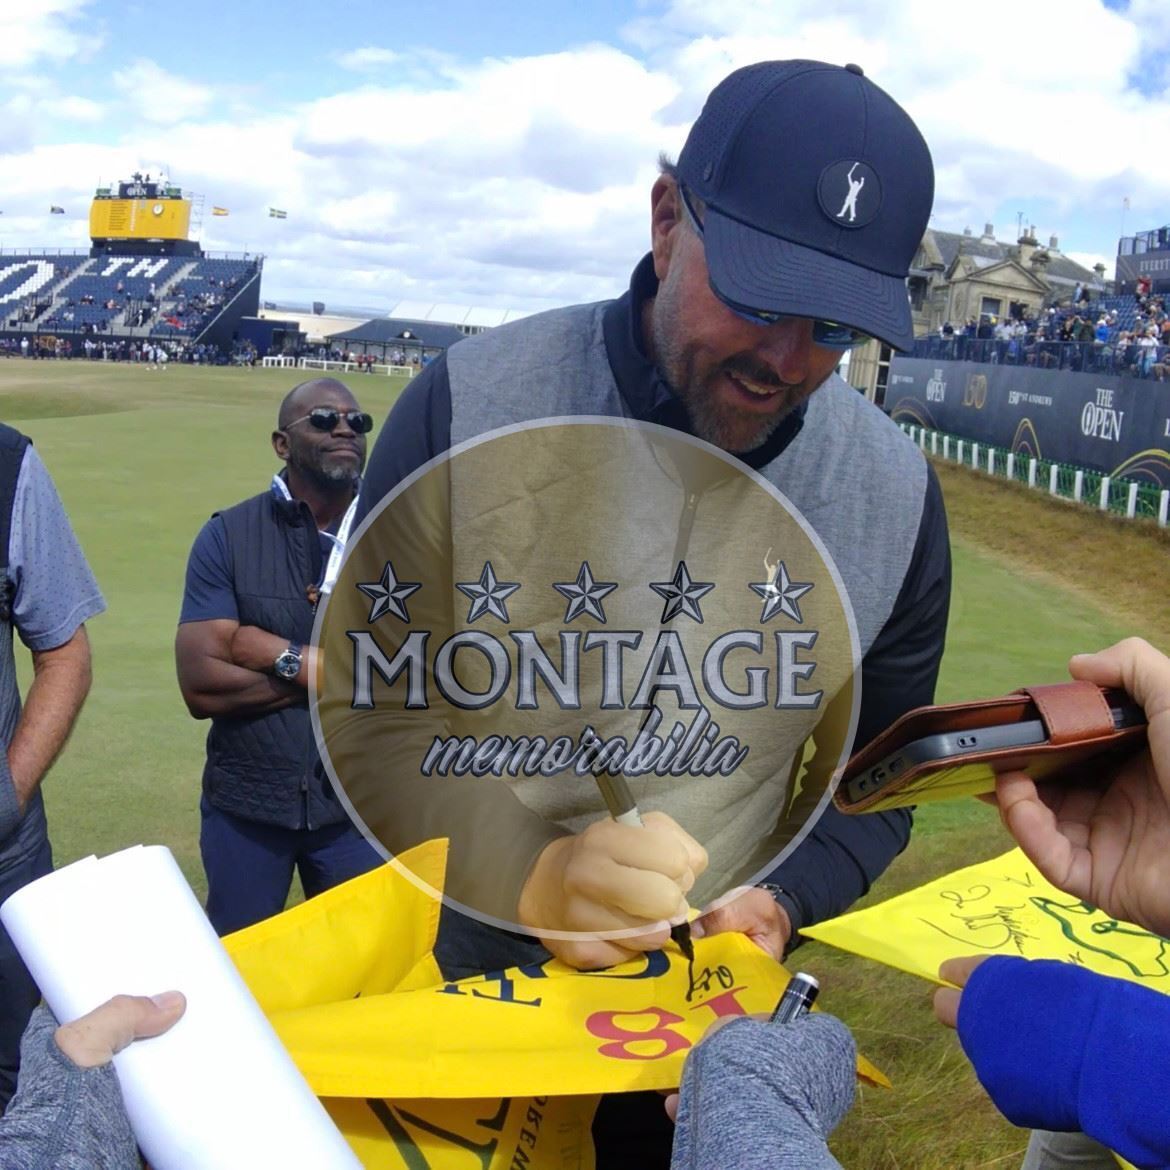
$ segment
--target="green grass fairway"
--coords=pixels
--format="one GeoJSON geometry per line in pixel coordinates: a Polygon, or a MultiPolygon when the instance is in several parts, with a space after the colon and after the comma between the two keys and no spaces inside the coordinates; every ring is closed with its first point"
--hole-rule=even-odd
{"type": "MultiPolygon", "coordinates": [[[[277,465],[268,441],[280,398],[301,377],[294,371],[205,370],[173,366],[164,372],[113,364],[0,360],[0,418],[31,434],[55,479],[110,607],[90,625],[95,665],[95,685],[73,739],[45,786],[57,864],[141,842],[169,844],[198,893],[204,886],[198,855],[198,803],[206,726],[189,718],[176,687],[172,648],[188,550],[195,533],[211,512],[264,489],[277,465]]],[[[995,695],[1029,683],[1062,680],[1068,656],[1136,632],[1170,646],[1170,609],[1165,603],[1166,537],[1147,527],[1126,527],[954,469],[940,468],[954,535],[955,591],[939,700],[995,695]]],[[[822,978],[822,1003],[854,1027],[861,1049],[895,1081],[894,1091],[866,1090],[833,1142],[836,1155],[851,1170],[945,1170],[1017,1166],[1026,1137],[1000,1120],[981,1092],[952,1037],[932,1021],[928,987],[920,981],[812,943],[794,961],[822,978]]],[[[1010,847],[991,809],[971,801],[921,811],[912,843],[869,897],[878,900],[1010,847]]],[[[362,405],[381,423],[404,383],[356,374],[347,379],[362,405]]]]}
{"type": "MultiPolygon", "coordinates": [[[[279,466],[268,443],[279,401],[302,376],[297,371],[206,369],[174,366],[162,372],[117,363],[0,361],[0,418],[30,434],[53,476],[108,603],[108,612],[88,625],[94,649],[94,686],[71,742],[45,787],[57,864],[144,841],[168,843],[199,894],[205,889],[198,857],[198,797],[206,728],[188,715],[177,690],[172,648],[188,550],[198,529],[213,511],[262,490],[279,466]]],[[[381,422],[405,382],[378,376],[356,376],[350,381],[361,404],[381,422]]]]}

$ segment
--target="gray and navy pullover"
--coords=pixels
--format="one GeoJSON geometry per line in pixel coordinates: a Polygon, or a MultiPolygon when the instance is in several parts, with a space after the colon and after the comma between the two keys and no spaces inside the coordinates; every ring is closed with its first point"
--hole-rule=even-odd
{"type": "MultiPolygon", "coordinates": [[[[920,452],[880,411],[834,375],[759,448],[737,457],[781,490],[814,528],[836,562],[854,610],[862,655],[861,708],[854,744],[862,745],[909,709],[932,702],[943,649],[950,592],[950,556],[945,514],[937,479],[920,452]]],[[[657,290],[649,256],[635,270],[628,293],[614,301],[554,310],[461,341],[417,376],[396,404],[375,446],[363,485],[357,523],[410,473],[459,442],[510,424],[560,416],[587,415],[631,418],[691,433],[683,404],[645,353],[640,329],[641,307],[657,290]]],[[[839,914],[862,895],[908,842],[912,815],[905,810],[849,818],[829,807],[803,842],[768,878],[796,928],[839,914]]],[[[452,840],[452,856],[469,858],[468,871],[497,874],[504,892],[499,917],[512,918],[515,898],[543,846],[565,830],[511,801],[492,800],[493,785],[486,785],[469,813],[466,839],[452,840]]]]}

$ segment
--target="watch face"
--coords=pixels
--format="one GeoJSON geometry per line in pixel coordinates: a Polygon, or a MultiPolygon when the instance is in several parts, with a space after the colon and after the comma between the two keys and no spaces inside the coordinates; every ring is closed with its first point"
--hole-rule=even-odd
{"type": "Polygon", "coordinates": [[[301,655],[286,649],[276,660],[274,666],[275,671],[278,676],[285,679],[294,679],[299,672],[301,664],[301,655]]]}

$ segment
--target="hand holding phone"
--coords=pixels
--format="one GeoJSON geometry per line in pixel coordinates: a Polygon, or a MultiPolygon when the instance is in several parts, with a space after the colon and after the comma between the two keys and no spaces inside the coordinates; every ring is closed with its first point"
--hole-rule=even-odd
{"type": "Polygon", "coordinates": [[[1091,788],[1053,783],[1036,784],[1026,775],[1018,773],[999,776],[995,793],[1002,820],[1021,848],[1049,882],[1122,921],[1135,923],[1161,936],[1170,938],[1170,659],[1141,638],[1129,638],[1096,654],[1075,656],[1070,663],[1070,674],[1103,687],[1122,688],[1141,704],[1148,717],[1147,747],[1108,765],[1108,783],[1091,788]]]}
{"type": "Polygon", "coordinates": [[[1107,757],[1120,757],[1146,743],[1146,716],[1122,691],[1105,690],[1086,680],[1030,688],[996,699],[921,708],[909,712],[850,759],[834,797],[837,807],[848,814],[875,811],[992,792],[997,774],[1023,771],[1036,780],[1087,780],[1107,763],[1107,757]]]}

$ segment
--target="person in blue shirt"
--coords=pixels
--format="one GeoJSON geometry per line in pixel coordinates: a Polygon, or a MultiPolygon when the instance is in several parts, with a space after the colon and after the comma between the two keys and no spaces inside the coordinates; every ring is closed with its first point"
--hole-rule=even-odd
{"type": "MultiPolygon", "coordinates": [[[[51,478],[30,440],[9,427],[0,426],[0,883],[0,901],[54,868],[41,786],[56,757],[63,748],[90,689],[92,657],[85,623],[105,610],[106,606],[51,478]],[[18,637],[32,655],[32,679],[22,695],[17,676],[15,646],[18,637]]],[[[0,1114],[15,1090],[20,1054],[20,1038],[41,995],[6,930],[0,927],[0,1114]]]]}
{"type": "MultiPolygon", "coordinates": [[[[962,990],[940,988],[935,997],[936,1015],[957,1029],[963,1048],[997,1108],[1014,1124],[1035,1128],[1025,1168],[1075,1165],[1089,1170],[1114,1165],[1109,1149],[1141,1168],[1170,1166],[1170,996],[1060,962],[974,956],[945,962],[939,975],[962,990]]],[[[1006,827],[1046,880],[1117,918],[1170,937],[1170,659],[1136,637],[1096,654],[1074,656],[1069,667],[1073,677],[1124,689],[1144,707],[1149,721],[1149,750],[1126,760],[1106,786],[1092,789],[1037,785],[1021,772],[1000,777],[996,798],[1006,827]]]]}

